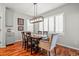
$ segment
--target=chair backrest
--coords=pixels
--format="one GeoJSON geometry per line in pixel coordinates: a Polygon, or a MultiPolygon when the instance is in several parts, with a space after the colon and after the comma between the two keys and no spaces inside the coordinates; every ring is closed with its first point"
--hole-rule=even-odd
{"type": "Polygon", "coordinates": [[[31,41],[31,32],[26,32],[27,40],[28,42],[31,41]]]}
{"type": "Polygon", "coordinates": [[[48,35],[48,31],[43,31],[43,35],[48,35]]]}
{"type": "Polygon", "coordinates": [[[22,38],[24,41],[25,36],[24,38],[24,32],[20,32],[22,33],[22,38]]]}
{"type": "Polygon", "coordinates": [[[59,34],[53,34],[53,36],[51,42],[50,50],[56,47],[56,44],[59,38],[59,34]]]}
{"type": "Polygon", "coordinates": [[[49,35],[48,34],[48,39],[50,45],[53,37],[53,34],[49,35]]]}
{"type": "Polygon", "coordinates": [[[31,32],[26,32],[27,37],[28,36],[31,36],[31,32]]]}
{"type": "Polygon", "coordinates": [[[21,32],[22,34],[22,39],[23,41],[27,41],[27,37],[30,36],[31,36],[31,32],[21,32]]]}
{"type": "Polygon", "coordinates": [[[23,43],[25,41],[27,41],[27,37],[26,32],[21,32],[22,34],[22,39],[23,43]]]}
{"type": "Polygon", "coordinates": [[[38,34],[42,34],[42,31],[38,31],[38,34]]]}

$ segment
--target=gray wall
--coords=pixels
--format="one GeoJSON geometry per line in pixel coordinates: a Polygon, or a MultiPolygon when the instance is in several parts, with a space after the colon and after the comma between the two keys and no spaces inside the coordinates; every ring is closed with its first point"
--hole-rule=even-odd
{"type": "Polygon", "coordinates": [[[63,6],[50,11],[41,15],[45,16],[43,17],[47,17],[51,15],[55,15],[59,13],[62,13],[63,11],[64,15],[64,32],[61,39],[59,40],[58,44],[69,47],[76,49],[78,49],[79,51],[79,4],[75,3],[77,4],[68,4],[63,6]]]}
{"type": "Polygon", "coordinates": [[[6,37],[5,41],[6,39],[6,44],[8,44],[18,41],[22,40],[21,39],[21,35],[22,37],[21,32],[22,31],[18,31],[18,29],[17,18],[23,18],[24,20],[24,31],[28,30],[27,29],[27,15],[17,12],[9,8],[6,8],[6,20],[5,18],[6,25],[9,25],[7,26],[6,26],[6,37]],[[7,29],[11,29],[11,30],[10,34],[8,31],[7,33],[7,29]],[[8,27],[9,26],[11,27],[8,27]],[[11,35],[12,35],[12,36],[11,37],[11,35]]]}
{"type": "Polygon", "coordinates": [[[18,31],[17,18],[23,18],[24,20],[24,31],[28,30],[27,29],[27,15],[22,14],[17,12],[14,12],[14,18],[13,16],[14,24],[13,22],[14,26],[13,30],[14,30],[17,41],[21,40],[21,35],[22,37],[21,32],[22,31],[18,31]]]}

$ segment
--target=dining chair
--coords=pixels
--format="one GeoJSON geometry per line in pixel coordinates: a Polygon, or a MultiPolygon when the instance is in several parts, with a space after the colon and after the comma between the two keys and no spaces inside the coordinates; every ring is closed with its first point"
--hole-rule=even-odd
{"type": "Polygon", "coordinates": [[[27,37],[27,42],[28,40],[27,45],[27,52],[29,48],[30,50],[31,48],[31,55],[32,53],[32,39],[30,35],[28,36],[27,37]]]}
{"type": "Polygon", "coordinates": [[[26,45],[27,43],[27,52],[29,47],[29,46],[31,43],[31,32],[26,32],[27,41],[26,45]]]}
{"type": "Polygon", "coordinates": [[[43,40],[48,40],[48,31],[43,31],[42,41],[43,40]]]}
{"type": "Polygon", "coordinates": [[[22,48],[26,49],[24,48],[26,48],[25,44],[26,40],[25,36],[25,32],[21,32],[22,34],[22,48]]]}
{"type": "Polygon", "coordinates": [[[57,34],[52,34],[51,37],[50,39],[49,37],[49,41],[46,41],[40,40],[39,45],[39,47],[43,49],[48,51],[49,52],[49,56],[52,55],[51,51],[54,50],[54,54],[56,55],[56,44],[59,38],[59,35],[57,34]]]}
{"type": "Polygon", "coordinates": [[[32,38],[31,36],[31,32],[27,32],[26,37],[27,35],[27,52],[29,48],[31,52],[32,55],[33,48],[34,50],[35,42],[32,38]]]}
{"type": "Polygon", "coordinates": [[[43,35],[48,35],[48,31],[43,31],[43,35]]]}
{"type": "Polygon", "coordinates": [[[31,32],[21,32],[22,34],[22,48],[26,49],[26,46],[28,49],[28,38],[31,34],[31,32]]]}

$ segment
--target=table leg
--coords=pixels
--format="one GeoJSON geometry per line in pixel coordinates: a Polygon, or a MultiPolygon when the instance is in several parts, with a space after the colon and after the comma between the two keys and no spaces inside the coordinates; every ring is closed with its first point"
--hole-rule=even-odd
{"type": "Polygon", "coordinates": [[[32,38],[31,40],[31,55],[32,53],[32,38]]]}
{"type": "Polygon", "coordinates": [[[37,41],[36,52],[37,54],[39,51],[39,47],[38,43],[39,45],[39,40],[37,39],[36,43],[37,41]]]}
{"type": "Polygon", "coordinates": [[[27,38],[27,43],[26,41],[27,50],[28,52],[28,36],[27,38]]]}

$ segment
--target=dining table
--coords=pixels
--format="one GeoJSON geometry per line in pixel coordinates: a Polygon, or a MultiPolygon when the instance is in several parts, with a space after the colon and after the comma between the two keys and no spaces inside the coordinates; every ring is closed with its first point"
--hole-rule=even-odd
{"type": "MultiPolygon", "coordinates": [[[[40,34],[32,34],[30,35],[31,39],[30,44],[31,42],[31,55],[34,47],[33,44],[32,46],[33,42],[35,42],[35,53],[39,52],[39,48],[40,50],[39,45],[39,41],[43,39],[45,36],[46,35],[40,34]]],[[[27,45],[28,47],[28,43],[27,41],[27,45]]],[[[28,34],[27,35],[28,37],[28,34]]],[[[29,40],[29,39],[28,38],[28,40],[29,40]]],[[[27,50],[28,50],[28,49],[27,48],[27,50]]]]}
{"type": "MultiPolygon", "coordinates": [[[[31,34],[31,38],[32,38],[31,42],[34,41],[36,42],[36,47],[35,52],[36,54],[39,50],[39,41],[42,39],[43,35],[37,34],[31,34]]],[[[32,53],[32,49],[33,47],[31,45],[31,55],[32,53]]]]}

